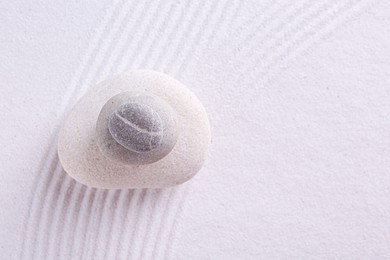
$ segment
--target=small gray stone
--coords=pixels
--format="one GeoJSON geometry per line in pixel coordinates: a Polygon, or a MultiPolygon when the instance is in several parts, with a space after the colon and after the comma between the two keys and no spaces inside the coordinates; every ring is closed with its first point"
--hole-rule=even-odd
{"type": "Polygon", "coordinates": [[[109,119],[108,124],[108,128],[113,138],[120,144],[131,151],[138,152],[148,152],[155,149],[160,146],[163,138],[163,123],[161,118],[157,112],[151,107],[143,103],[132,101],[133,102],[126,103],[119,106],[109,119]]]}
{"type": "Polygon", "coordinates": [[[172,150],[176,143],[179,132],[177,128],[177,122],[176,114],[170,106],[162,99],[154,95],[140,92],[123,92],[108,100],[102,109],[99,115],[96,128],[98,145],[102,153],[109,159],[126,164],[136,165],[149,164],[157,161],[163,158],[172,150]]]}

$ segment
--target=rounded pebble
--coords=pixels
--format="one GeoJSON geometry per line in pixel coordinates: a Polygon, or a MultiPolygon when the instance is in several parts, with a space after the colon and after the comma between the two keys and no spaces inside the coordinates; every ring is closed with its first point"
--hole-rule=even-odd
{"type": "Polygon", "coordinates": [[[136,152],[148,152],[156,148],[161,145],[163,132],[163,123],[160,117],[153,108],[142,103],[130,101],[119,106],[115,112],[110,117],[108,123],[108,129],[114,139],[120,144],[129,150],[136,152]]]}
{"type": "Polygon", "coordinates": [[[110,159],[125,164],[133,164],[137,165],[153,163],[161,159],[169,153],[173,148],[177,140],[178,132],[176,125],[177,120],[175,113],[169,105],[162,99],[154,95],[135,92],[123,92],[110,99],[102,109],[97,122],[97,135],[99,147],[104,155],[110,159]]]}
{"type": "Polygon", "coordinates": [[[180,184],[189,180],[200,170],[205,160],[211,138],[209,122],[204,108],[201,103],[196,97],[185,85],[165,74],[148,70],[136,70],[124,73],[108,79],[92,87],[73,108],[61,129],[58,141],[58,153],[59,159],[65,171],[75,180],[91,187],[110,189],[163,188],[180,184]]]}

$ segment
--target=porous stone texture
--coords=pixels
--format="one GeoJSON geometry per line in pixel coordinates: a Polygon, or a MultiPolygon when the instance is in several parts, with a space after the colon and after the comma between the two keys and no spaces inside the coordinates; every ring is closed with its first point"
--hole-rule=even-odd
{"type": "Polygon", "coordinates": [[[108,128],[111,135],[117,142],[127,149],[138,153],[149,152],[161,146],[163,133],[163,123],[160,116],[155,111],[153,108],[142,103],[129,101],[119,106],[113,114],[109,117],[108,124],[108,128]]]}
{"type": "MultiPolygon", "coordinates": [[[[210,141],[210,131],[209,122],[205,111],[201,103],[190,90],[181,83],[171,77],[161,73],[145,70],[137,70],[122,74],[102,82],[94,87],[78,102],[69,115],[60,132],[58,144],[58,155],[64,169],[74,179],[89,186],[101,188],[159,188],[172,186],[185,182],[194,176],[200,169],[204,162],[210,141]],[[145,129],[150,133],[159,132],[160,126],[164,128],[160,145],[143,146],[133,140],[131,144],[124,140],[115,140],[109,129],[109,119],[117,111],[120,116],[135,125],[140,129],[145,129]],[[119,160],[113,153],[111,157],[103,152],[101,136],[111,137],[112,143],[133,154],[119,160]],[[135,109],[133,102],[132,109],[124,104],[132,103],[131,99],[136,100],[135,104],[141,104],[137,120],[126,114],[127,110],[135,109]],[[149,122],[156,126],[149,128],[138,120],[147,114],[146,107],[154,108],[160,119],[152,113],[148,115],[149,122]],[[163,150],[161,158],[151,163],[144,161],[140,158],[158,158],[150,154],[163,150]],[[98,119],[106,120],[104,124],[100,124],[98,119]],[[104,135],[100,135],[102,130],[104,128],[104,135]],[[99,125],[104,126],[100,130],[99,125]]],[[[111,130],[115,134],[113,126],[111,130]]],[[[107,149],[111,151],[116,149],[107,149]]]]}
{"type": "Polygon", "coordinates": [[[141,165],[155,162],[166,156],[173,148],[176,143],[179,132],[177,128],[177,119],[176,112],[172,109],[170,105],[161,98],[152,94],[146,94],[142,92],[132,92],[127,91],[114,96],[106,102],[99,115],[96,128],[98,145],[103,154],[110,159],[125,164],[141,165]]]}

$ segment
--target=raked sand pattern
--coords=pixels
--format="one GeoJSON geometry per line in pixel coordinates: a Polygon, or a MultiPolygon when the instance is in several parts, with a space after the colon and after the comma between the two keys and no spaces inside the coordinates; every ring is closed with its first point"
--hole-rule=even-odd
{"type": "MultiPolygon", "coordinates": [[[[110,5],[70,82],[67,93],[58,109],[58,122],[55,126],[58,130],[67,113],[80,96],[93,84],[103,79],[106,75],[134,68],[148,68],[158,70],[180,78],[188,63],[207,48],[219,48],[233,36],[242,43],[236,53],[232,53],[232,62],[239,72],[246,72],[257,76],[263,85],[269,82],[292,60],[306,51],[346,22],[368,8],[371,2],[367,0],[317,1],[271,1],[267,8],[256,10],[253,16],[244,15],[245,3],[237,0],[227,1],[220,0],[210,1],[118,1],[110,5]]],[[[180,212],[192,182],[171,189],[101,190],[86,187],[76,182],[66,175],[58,161],[56,142],[58,137],[54,136],[34,180],[29,207],[26,213],[20,240],[20,259],[175,259],[175,241],[181,237],[176,227],[180,220],[180,212]]],[[[207,178],[207,167],[203,176],[207,178]]]]}

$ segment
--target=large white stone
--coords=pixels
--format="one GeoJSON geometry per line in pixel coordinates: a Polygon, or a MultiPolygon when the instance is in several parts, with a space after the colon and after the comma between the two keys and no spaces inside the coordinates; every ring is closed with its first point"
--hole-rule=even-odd
{"type": "Polygon", "coordinates": [[[210,130],[207,115],[202,105],[192,92],[181,83],[167,75],[153,71],[135,70],[109,79],[91,88],[89,92],[78,102],[69,115],[60,132],[58,144],[58,154],[63,167],[70,176],[80,182],[89,186],[101,188],[158,188],[176,185],[187,181],[197,173],[203,164],[210,141],[210,130]],[[123,130],[116,129],[118,122],[109,122],[119,108],[124,114],[126,109],[136,110],[144,123],[152,124],[151,128],[143,133],[156,135],[165,127],[165,140],[163,133],[156,142],[147,147],[142,146],[142,136],[127,140],[121,135],[123,130]],[[110,142],[117,148],[110,149],[111,145],[105,146],[107,142],[107,136],[111,138],[110,142]],[[114,105],[110,105],[109,100],[117,101],[114,105]],[[148,113],[146,109],[153,107],[152,112],[148,113]],[[130,100],[132,105],[123,107],[130,100]],[[114,149],[122,149],[118,154],[114,149]],[[112,137],[119,132],[119,137],[112,137]]]}

